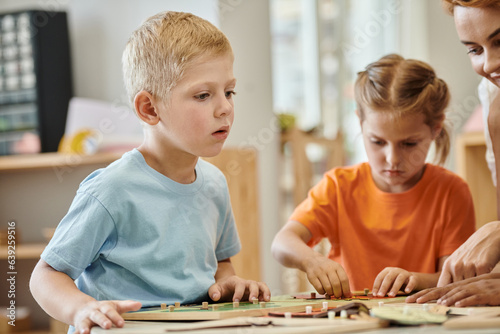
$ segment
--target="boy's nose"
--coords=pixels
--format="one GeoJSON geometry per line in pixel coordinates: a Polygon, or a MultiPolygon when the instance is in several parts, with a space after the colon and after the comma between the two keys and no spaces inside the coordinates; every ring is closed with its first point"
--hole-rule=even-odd
{"type": "Polygon", "coordinates": [[[224,97],[223,99],[219,99],[219,101],[217,104],[215,111],[215,117],[226,117],[230,115],[233,111],[233,105],[228,99],[224,97]]]}

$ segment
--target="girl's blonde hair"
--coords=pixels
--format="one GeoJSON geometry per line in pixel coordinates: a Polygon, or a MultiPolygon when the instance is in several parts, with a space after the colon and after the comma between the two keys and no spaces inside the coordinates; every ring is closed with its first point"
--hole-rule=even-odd
{"type": "Polygon", "coordinates": [[[395,54],[390,54],[367,66],[365,71],[359,72],[355,85],[355,97],[361,122],[365,117],[364,110],[365,106],[377,112],[390,113],[394,118],[421,113],[425,116],[424,122],[432,129],[441,124],[443,125],[442,130],[435,140],[436,150],[436,162],[443,165],[450,151],[450,140],[448,132],[444,125],[445,111],[450,99],[450,95],[446,83],[441,79],[437,77],[432,67],[422,61],[407,59],[395,54]]]}
{"type": "Polygon", "coordinates": [[[484,8],[493,7],[500,8],[500,1],[496,0],[442,0],[442,4],[445,9],[446,10],[452,15],[453,15],[455,6],[469,7],[480,8],[484,8]]]}
{"type": "Polygon", "coordinates": [[[232,49],[228,39],[221,31],[208,21],[189,13],[168,11],[160,13],[149,18],[136,30],[131,35],[123,53],[122,58],[124,81],[128,96],[132,104],[137,93],[144,90],[161,99],[168,99],[172,89],[181,78],[186,68],[195,61],[203,57],[208,57],[232,54],[232,49]]]}

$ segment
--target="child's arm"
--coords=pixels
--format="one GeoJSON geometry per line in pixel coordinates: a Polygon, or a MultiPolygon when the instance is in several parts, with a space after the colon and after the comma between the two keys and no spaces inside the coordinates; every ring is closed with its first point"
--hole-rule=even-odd
{"type": "Polygon", "coordinates": [[[124,321],[120,314],[129,311],[138,310],[141,306],[140,302],[128,301],[97,301],[90,296],[85,294],[78,289],[71,278],[64,273],[55,270],[42,259],[37,264],[32,274],[30,281],[30,288],[33,296],[40,306],[51,316],[56,319],[71,325],[75,326],[77,333],[90,333],[90,328],[95,325],[109,330],[113,324],[118,327],[123,327],[124,321]]]}
{"type": "Polygon", "coordinates": [[[229,258],[218,262],[218,268],[215,275],[215,279],[216,283],[211,286],[208,291],[210,298],[214,301],[240,301],[247,298],[251,302],[255,297],[261,301],[270,301],[270,291],[266,284],[262,282],[258,282],[251,280],[246,280],[237,276],[229,258]]]}
{"type": "Polygon", "coordinates": [[[289,221],[277,234],[272,244],[272,252],[274,257],[282,264],[287,267],[296,268],[306,273],[309,281],[320,294],[326,293],[330,295],[350,297],[351,295],[348,278],[342,266],[310,248],[307,244],[312,237],[311,233],[305,226],[298,222],[294,221],[289,221]]]}
{"type": "MultiPolygon", "coordinates": [[[[395,297],[400,290],[404,287],[404,292],[409,293],[415,290],[418,291],[436,286],[439,278],[440,272],[432,273],[425,273],[409,272],[401,268],[387,267],[380,272],[375,279],[372,291],[374,296],[382,297],[384,296],[395,297]]],[[[448,256],[439,257],[438,267],[440,271],[445,261],[448,256]]]]}

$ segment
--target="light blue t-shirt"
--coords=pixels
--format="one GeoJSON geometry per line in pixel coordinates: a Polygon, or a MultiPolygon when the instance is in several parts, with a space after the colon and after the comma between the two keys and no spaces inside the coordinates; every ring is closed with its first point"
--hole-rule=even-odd
{"type": "Polygon", "coordinates": [[[217,262],[236,255],[241,248],[234,220],[226,181],[223,174],[214,166],[200,159],[196,166],[196,180],[191,184],[179,184],[151,168],[138,150],[134,149],[106,168],[95,171],[82,182],[67,214],[60,223],[51,241],[40,257],[52,267],[67,274],[74,280],[81,291],[99,300],[123,300],[128,299],[140,301],[144,307],[168,303],[197,303],[208,298],[208,289],[215,281],[214,276],[217,269],[217,262]]]}

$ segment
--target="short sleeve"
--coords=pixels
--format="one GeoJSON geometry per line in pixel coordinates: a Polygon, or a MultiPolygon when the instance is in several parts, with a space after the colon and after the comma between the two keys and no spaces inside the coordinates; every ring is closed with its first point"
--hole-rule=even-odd
{"type": "Polygon", "coordinates": [[[222,218],[220,222],[219,234],[220,236],[216,246],[216,257],[218,261],[224,260],[234,256],[241,250],[241,245],[230,201],[230,197],[226,180],[222,174],[222,181],[224,185],[224,192],[225,212],[221,213],[222,218]]]}
{"type": "Polygon", "coordinates": [[[103,205],[94,197],[84,193],[78,193],[75,197],[68,212],[59,224],[53,237],[40,257],[56,270],[65,273],[74,280],[84,271],[86,267],[94,261],[101,255],[106,255],[116,245],[116,231],[113,219],[103,205]]]}
{"type": "Polygon", "coordinates": [[[313,246],[324,238],[330,238],[334,235],[337,228],[338,221],[337,198],[337,183],[327,174],[322,178],[320,182],[309,191],[308,196],[301,204],[299,204],[292,214],[289,220],[297,221],[305,226],[312,234],[312,238],[308,244],[309,246],[313,246]]]}

